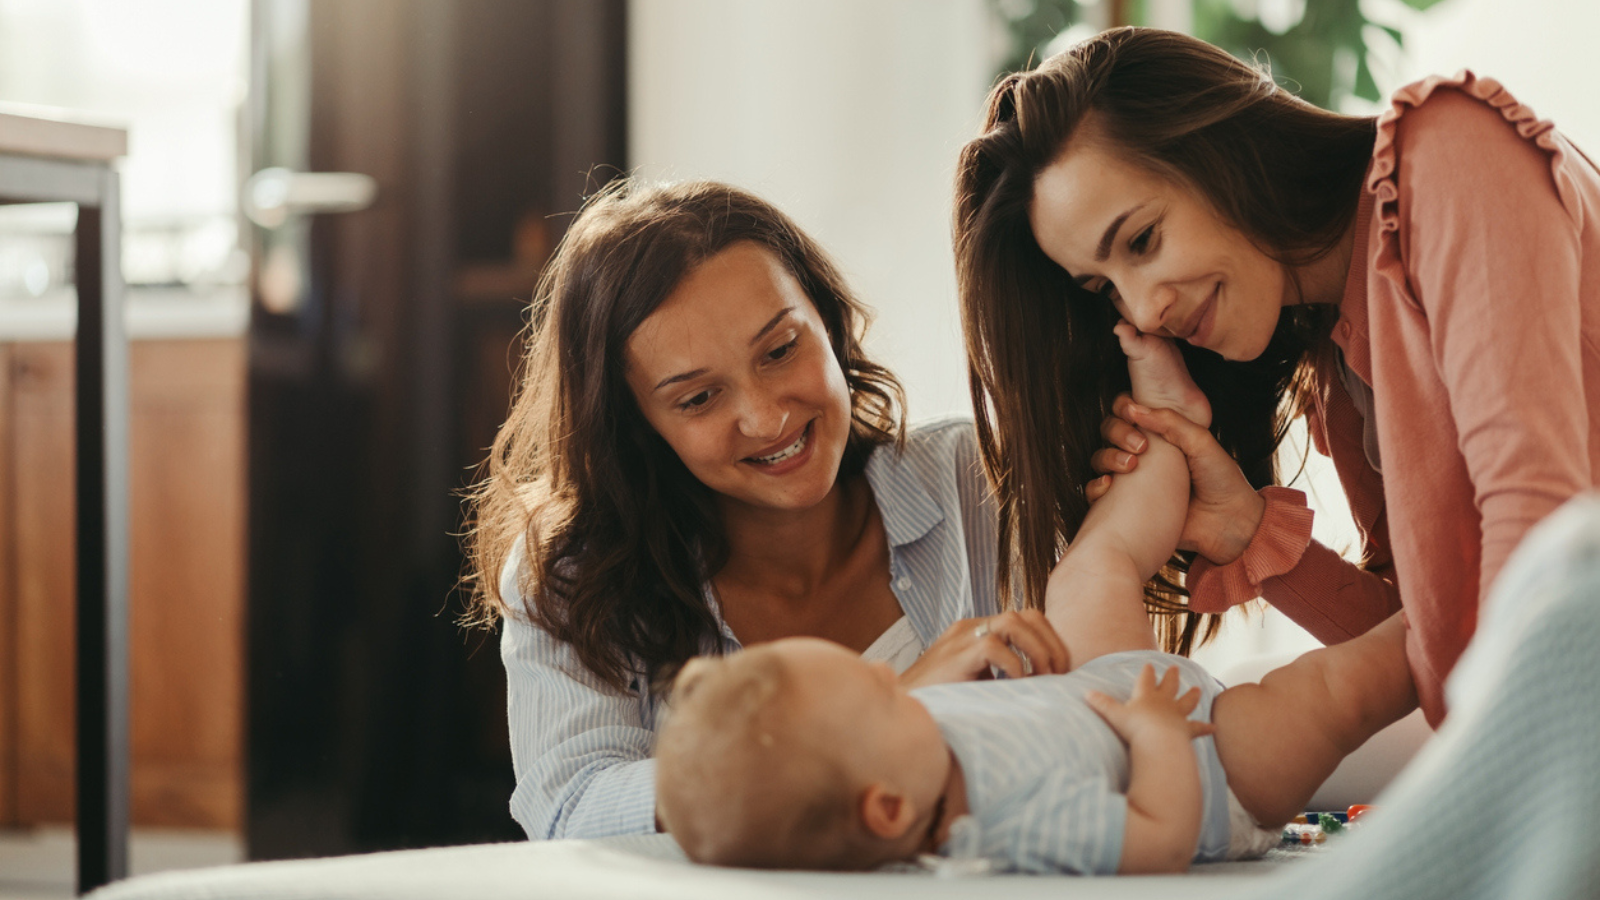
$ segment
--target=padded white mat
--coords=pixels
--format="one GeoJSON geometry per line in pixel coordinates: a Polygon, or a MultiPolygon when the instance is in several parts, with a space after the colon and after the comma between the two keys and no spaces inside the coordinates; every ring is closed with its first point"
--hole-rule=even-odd
{"type": "Polygon", "coordinates": [[[1080,878],[1076,877],[993,876],[962,879],[903,873],[846,874],[739,870],[695,866],[685,861],[670,837],[658,835],[590,841],[562,841],[453,847],[308,860],[259,863],[149,875],[113,885],[92,895],[97,900],[508,900],[588,900],[786,898],[797,900],[988,897],[1090,900],[1231,900],[1250,893],[1272,872],[1296,865],[1288,853],[1259,861],[1201,866],[1188,876],[1080,878]]]}

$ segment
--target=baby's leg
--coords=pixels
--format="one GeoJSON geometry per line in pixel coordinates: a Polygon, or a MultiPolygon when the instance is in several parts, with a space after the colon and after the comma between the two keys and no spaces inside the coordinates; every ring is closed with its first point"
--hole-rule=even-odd
{"type": "MultiPolygon", "coordinates": [[[[1126,650],[1158,648],[1143,601],[1143,586],[1171,556],[1180,537],[1188,505],[1189,489],[1188,468],[1183,453],[1159,437],[1149,436],[1150,444],[1135,471],[1117,476],[1108,491],[1095,504],[1049,580],[1046,592],[1046,614],[1069,647],[1074,667],[1103,654],[1126,650]]],[[[1200,424],[1209,424],[1211,412],[1208,401],[1189,376],[1179,351],[1171,341],[1139,333],[1131,324],[1122,321],[1115,330],[1129,361],[1134,400],[1144,405],[1173,408],[1200,424]]]]}
{"type": "Polygon", "coordinates": [[[1212,413],[1208,399],[1193,381],[1174,341],[1139,332],[1136,327],[1124,320],[1118,323],[1114,330],[1124,352],[1128,357],[1133,401],[1147,407],[1173,409],[1202,427],[1210,427],[1212,413]]]}
{"type": "Polygon", "coordinates": [[[1398,613],[1363,635],[1343,643],[1315,650],[1267,674],[1259,684],[1243,684],[1225,690],[1215,701],[1212,717],[1218,753],[1230,786],[1246,810],[1264,827],[1277,827],[1304,810],[1306,803],[1342,760],[1374,734],[1416,708],[1418,700],[1405,654],[1405,629],[1398,613]]]}
{"type": "Polygon", "coordinates": [[[1046,590],[1045,613],[1067,645],[1074,667],[1104,654],[1129,650],[1158,648],[1144,601],[1143,584],[1170,558],[1183,528],[1189,490],[1188,466],[1181,450],[1154,436],[1137,470],[1115,477],[1109,491],[1094,504],[1082,527],[1051,575],[1046,590]]]}

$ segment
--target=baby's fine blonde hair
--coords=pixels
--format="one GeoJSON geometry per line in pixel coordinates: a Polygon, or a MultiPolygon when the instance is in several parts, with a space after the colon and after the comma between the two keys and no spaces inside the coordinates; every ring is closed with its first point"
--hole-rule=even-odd
{"type": "Polygon", "coordinates": [[[861,869],[870,863],[853,806],[857,785],[838,755],[843,748],[837,736],[822,732],[795,697],[794,674],[777,654],[758,647],[722,659],[696,658],[686,665],[673,684],[668,720],[659,732],[656,752],[657,805],[662,823],[693,861],[718,865],[769,868],[861,869]]]}

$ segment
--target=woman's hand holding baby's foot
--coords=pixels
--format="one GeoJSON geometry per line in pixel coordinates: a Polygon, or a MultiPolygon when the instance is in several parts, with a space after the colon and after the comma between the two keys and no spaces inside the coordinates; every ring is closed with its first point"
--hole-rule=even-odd
{"type": "Polygon", "coordinates": [[[1212,413],[1209,401],[1190,376],[1178,347],[1172,340],[1141,332],[1130,322],[1122,319],[1113,329],[1129,362],[1133,400],[1143,406],[1153,408],[1171,408],[1202,427],[1209,427],[1212,413]]]}
{"type": "Polygon", "coordinates": [[[1188,718],[1198,704],[1201,694],[1197,686],[1179,696],[1178,689],[1181,685],[1177,666],[1169,666],[1158,683],[1152,665],[1146,664],[1141,671],[1129,700],[1124,703],[1098,691],[1089,691],[1084,698],[1090,707],[1105,720],[1125,743],[1132,745],[1170,730],[1182,730],[1190,740],[1213,733],[1214,728],[1210,722],[1193,721],[1188,718]]]}

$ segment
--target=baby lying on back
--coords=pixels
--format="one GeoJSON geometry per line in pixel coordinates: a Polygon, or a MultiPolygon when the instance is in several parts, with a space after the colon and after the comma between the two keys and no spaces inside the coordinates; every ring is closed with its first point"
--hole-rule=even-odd
{"type": "MultiPolygon", "coordinates": [[[[1066,674],[942,685],[907,692],[886,664],[865,662],[843,647],[807,637],[775,641],[724,657],[694,659],[679,674],[657,748],[657,807],[662,822],[692,860],[755,867],[862,869],[944,850],[955,820],[970,815],[982,854],[1029,872],[1137,873],[1182,871],[1192,862],[1257,856],[1277,842],[1277,829],[1299,811],[1345,755],[1417,705],[1398,616],[1349,642],[1313,651],[1255,683],[1225,689],[1189,659],[1160,653],[1143,600],[1143,586],[1175,549],[1187,506],[1188,472],[1183,454],[1154,436],[1136,471],[1116,477],[1048,580],[1045,612],[1071,652],[1074,669],[1066,674]]],[[[1173,407],[1204,425],[1211,412],[1172,345],[1120,324],[1117,333],[1130,360],[1135,400],[1146,405],[1173,407]]]]}

